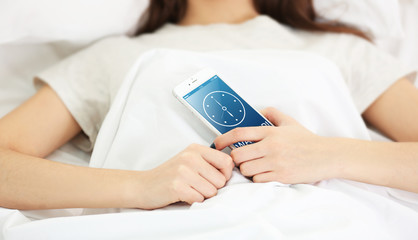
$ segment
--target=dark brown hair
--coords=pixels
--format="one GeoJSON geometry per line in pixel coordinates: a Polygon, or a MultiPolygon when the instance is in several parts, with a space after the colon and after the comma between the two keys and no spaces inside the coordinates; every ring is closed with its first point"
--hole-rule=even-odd
{"type": "MultiPolygon", "coordinates": [[[[254,6],[258,13],[267,15],[281,23],[297,29],[312,31],[332,32],[339,33],[348,33],[370,40],[370,38],[363,32],[355,28],[346,26],[337,22],[318,22],[318,16],[315,10],[312,0],[253,0],[254,6]]],[[[143,24],[136,33],[135,36],[145,33],[150,33],[155,31],[166,23],[178,23],[185,15],[187,8],[187,0],[151,0],[147,11],[142,20],[143,24]]]]}

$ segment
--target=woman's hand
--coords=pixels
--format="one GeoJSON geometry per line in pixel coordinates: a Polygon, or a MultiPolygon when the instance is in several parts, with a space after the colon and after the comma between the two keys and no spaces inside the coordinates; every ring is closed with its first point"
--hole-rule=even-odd
{"type": "Polygon", "coordinates": [[[160,208],[179,201],[190,203],[201,202],[205,199],[215,196],[219,188],[222,188],[231,177],[234,165],[230,156],[220,151],[212,149],[208,147],[195,144],[192,144],[183,151],[158,167],[149,171],[141,172],[139,182],[140,186],[134,191],[140,194],[132,197],[136,199],[138,207],[144,209],[151,209],[160,208]]]}
{"type": "Polygon", "coordinates": [[[237,142],[244,141],[253,141],[255,143],[232,150],[231,155],[232,159],[240,168],[241,173],[245,176],[252,177],[254,182],[263,182],[276,181],[289,184],[304,183],[311,183],[325,179],[336,177],[338,169],[337,159],[332,156],[335,152],[331,142],[326,138],[315,135],[301,125],[295,120],[273,108],[268,108],[262,111],[263,115],[277,127],[259,127],[237,128],[215,139],[215,144],[218,149],[222,149],[237,142]]]}

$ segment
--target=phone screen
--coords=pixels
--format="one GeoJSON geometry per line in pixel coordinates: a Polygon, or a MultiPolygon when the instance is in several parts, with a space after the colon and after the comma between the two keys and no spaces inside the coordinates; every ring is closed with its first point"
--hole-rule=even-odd
{"type": "MultiPolygon", "coordinates": [[[[183,96],[183,99],[187,102],[204,118],[222,134],[223,134],[237,127],[269,126],[273,125],[256,111],[234,91],[218,76],[215,75],[190,92],[183,96]]],[[[238,147],[250,144],[253,142],[240,142],[233,145],[238,147]]]]}

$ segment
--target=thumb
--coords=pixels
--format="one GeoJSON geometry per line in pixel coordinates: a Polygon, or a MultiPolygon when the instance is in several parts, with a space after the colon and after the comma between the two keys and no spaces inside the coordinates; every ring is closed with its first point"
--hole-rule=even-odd
{"type": "Polygon", "coordinates": [[[273,125],[278,126],[291,125],[297,123],[293,118],[281,112],[275,108],[271,107],[269,107],[260,111],[273,125]]]}

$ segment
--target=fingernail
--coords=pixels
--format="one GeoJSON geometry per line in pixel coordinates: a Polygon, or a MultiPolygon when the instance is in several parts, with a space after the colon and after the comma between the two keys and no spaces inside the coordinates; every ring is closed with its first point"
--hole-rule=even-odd
{"type": "Polygon", "coordinates": [[[210,148],[215,149],[216,149],[216,147],[214,143],[213,142],[210,146],[210,148]]]}

